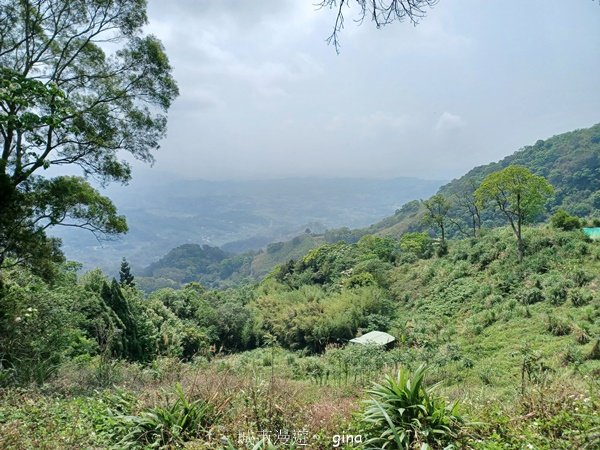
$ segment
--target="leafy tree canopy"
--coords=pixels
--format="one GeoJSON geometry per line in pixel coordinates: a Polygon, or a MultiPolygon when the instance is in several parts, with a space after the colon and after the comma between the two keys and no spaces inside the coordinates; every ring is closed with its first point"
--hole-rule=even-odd
{"type": "Polygon", "coordinates": [[[506,217],[518,241],[519,258],[523,257],[524,246],[522,238],[522,226],[541,212],[546,202],[553,192],[553,187],[544,177],[532,174],[527,168],[513,165],[487,176],[475,192],[475,196],[481,207],[491,201],[506,217]]]}
{"type": "Polygon", "coordinates": [[[126,182],[131,178],[130,165],[119,157],[124,150],[140,161],[153,162],[153,154],[166,130],[166,112],[178,92],[168,60],[158,39],[141,31],[147,21],[145,0],[0,0],[0,268],[8,257],[33,264],[41,259],[61,259],[58,243],[46,237],[45,231],[49,226],[60,225],[79,226],[103,236],[127,231],[126,223],[109,200],[96,192],[82,177],[43,177],[43,171],[52,167],[78,166],[86,177],[94,177],[102,183],[113,181],[126,182]]]}

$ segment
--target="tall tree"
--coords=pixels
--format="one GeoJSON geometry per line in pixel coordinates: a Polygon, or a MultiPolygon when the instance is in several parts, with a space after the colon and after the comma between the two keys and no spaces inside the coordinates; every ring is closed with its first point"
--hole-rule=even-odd
{"type": "Polygon", "coordinates": [[[47,237],[45,232],[48,227],[62,225],[86,228],[101,237],[127,231],[126,222],[108,198],[102,196],[82,178],[70,176],[47,177],[42,173],[53,166],[56,174],[64,166],[78,166],[86,177],[91,176],[103,183],[129,181],[131,174],[130,165],[121,158],[121,152],[128,152],[137,160],[153,162],[152,151],[159,147],[159,141],[166,133],[166,112],[178,92],[168,60],[158,39],[142,32],[147,21],[146,0],[0,0],[0,268],[10,256],[12,261],[33,263],[61,257],[58,242],[47,237]]]}
{"type": "Polygon", "coordinates": [[[135,286],[134,277],[132,273],[131,274],[131,269],[129,264],[125,257],[123,257],[121,263],[119,274],[119,284],[123,287],[127,286],[131,287],[135,286]]]}
{"type": "Polygon", "coordinates": [[[446,233],[448,218],[448,214],[451,208],[451,203],[447,198],[440,194],[436,194],[429,199],[422,201],[422,203],[426,210],[424,218],[425,223],[439,229],[440,235],[440,251],[442,254],[446,252],[447,248],[446,237],[446,233]]]}
{"type": "Polygon", "coordinates": [[[546,202],[553,192],[553,187],[544,177],[535,175],[524,167],[512,165],[502,170],[488,175],[475,192],[475,196],[480,207],[491,202],[507,218],[517,240],[517,248],[519,261],[523,260],[525,248],[522,233],[522,226],[542,211],[546,202]]]}
{"type": "Polygon", "coordinates": [[[102,287],[100,295],[105,303],[115,314],[118,319],[117,327],[119,331],[118,335],[112,344],[114,354],[119,357],[123,357],[132,360],[139,360],[143,357],[141,344],[139,339],[137,323],[128,299],[124,296],[117,281],[113,279],[110,285],[105,282],[102,287]]]}
{"type": "MultiPolygon", "coordinates": [[[[454,194],[454,202],[462,212],[468,216],[470,221],[469,227],[471,228],[470,236],[476,237],[480,234],[481,226],[481,210],[474,193],[478,186],[478,184],[475,179],[470,178],[467,182],[467,186],[459,192],[454,194]]],[[[459,221],[451,217],[450,221],[458,228],[460,233],[468,236],[469,234],[464,231],[459,219],[459,221]]],[[[464,214],[460,214],[461,217],[464,214]]]]}

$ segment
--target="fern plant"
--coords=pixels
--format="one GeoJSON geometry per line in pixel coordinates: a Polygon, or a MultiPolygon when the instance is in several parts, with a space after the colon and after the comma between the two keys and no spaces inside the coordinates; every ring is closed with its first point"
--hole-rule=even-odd
{"type": "Polygon", "coordinates": [[[423,384],[426,368],[422,365],[412,375],[407,369],[400,369],[396,377],[387,375],[383,382],[375,385],[366,392],[372,397],[365,401],[365,406],[361,418],[367,435],[366,448],[394,450],[441,448],[448,449],[453,448],[463,420],[457,411],[457,403],[447,404],[443,399],[432,394],[435,385],[427,389],[423,384]]]}

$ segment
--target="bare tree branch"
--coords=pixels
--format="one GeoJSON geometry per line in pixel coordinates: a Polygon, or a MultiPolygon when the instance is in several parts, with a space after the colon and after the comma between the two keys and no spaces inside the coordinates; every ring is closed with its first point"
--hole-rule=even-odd
{"type": "MultiPolygon", "coordinates": [[[[378,29],[393,22],[401,22],[407,19],[414,25],[418,24],[421,19],[425,17],[427,10],[437,4],[439,0],[353,0],[360,10],[358,19],[355,20],[360,24],[369,16],[378,29]]],[[[326,40],[328,44],[333,44],[339,54],[340,44],[339,36],[344,27],[344,8],[350,8],[350,0],[323,0],[316,4],[318,9],[322,9],[327,8],[336,10],[336,17],[332,33],[326,40]]]]}

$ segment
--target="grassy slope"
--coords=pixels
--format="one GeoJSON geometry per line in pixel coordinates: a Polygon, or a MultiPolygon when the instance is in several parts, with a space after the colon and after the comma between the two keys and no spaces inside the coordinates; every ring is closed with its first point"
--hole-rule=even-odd
{"type": "Polygon", "coordinates": [[[552,370],[559,371],[567,367],[582,373],[599,373],[600,362],[585,359],[600,336],[600,254],[600,242],[588,242],[580,235],[541,227],[528,230],[526,235],[531,253],[520,267],[516,260],[513,237],[508,229],[493,230],[479,241],[467,240],[453,242],[447,257],[423,261],[394,269],[392,293],[400,303],[398,313],[400,320],[397,332],[410,338],[430,340],[439,353],[447,350],[449,344],[455,345],[453,357],[465,368],[456,382],[481,388],[490,385],[500,389],[515,390],[515,380],[519,379],[524,350],[528,347],[552,370]],[[567,326],[566,334],[559,337],[548,330],[549,317],[567,326]],[[558,285],[566,287],[567,299],[552,302],[553,289],[558,285]],[[572,297],[581,291],[588,297],[585,305],[574,306],[572,297]],[[536,304],[525,304],[539,294],[536,304]],[[587,337],[578,342],[583,332],[587,337]]]}
{"type": "MultiPolygon", "coordinates": [[[[522,266],[517,265],[513,237],[508,229],[489,230],[480,240],[451,241],[449,254],[440,258],[402,262],[390,270],[391,285],[387,294],[395,301],[397,319],[391,330],[401,343],[394,350],[381,354],[362,347],[330,348],[323,355],[315,356],[265,348],[191,365],[169,360],[157,360],[147,367],[117,363],[111,365],[110,382],[135,395],[132,413],[137,414],[143,406],[162,404],[173,397],[173,385],[179,381],[191,398],[208,398],[217,406],[226,404],[227,414],[218,420],[215,430],[236,439],[238,431],[254,427],[284,426],[293,429],[308,428],[315,436],[313,449],[331,448],[331,436],[342,431],[360,433],[360,424],[351,419],[364,395],[363,386],[398,364],[415,366],[426,360],[430,366],[427,384],[442,381],[441,394],[462,402],[462,410],[470,420],[483,423],[468,428],[474,437],[466,447],[491,450],[532,448],[549,450],[577,448],[582,438],[575,434],[591,428],[598,398],[591,386],[600,371],[600,361],[585,359],[600,334],[600,242],[590,242],[576,232],[561,232],[544,227],[527,229],[528,254],[522,266]],[[529,346],[532,355],[539,354],[524,396],[520,395],[523,350],[529,346]],[[548,330],[548,313],[572,327],[568,334],[556,336],[548,330]],[[551,295],[554,284],[566,287],[567,295],[565,302],[552,303],[551,295]],[[334,377],[334,372],[340,369],[340,361],[347,361],[359,376],[334,377]],[[582,290],[591,295],[586,305],[574,306],[571,295],[582,290]],[[542,298],[529,306],[523,303],[539,285],[542,298]],[[586,330],[590,342],[580,344],[577,340],[577,330],[586,330]],[[268,419],[273,407],[268,398],[275,399],[274,419],[268,419]],[[261,399],[257,405],[247,399],[261,399]]],[[[115,441],[104,430],[114,430],[105,409],[111,405],[114,391],[99,393],[94,383],[101,368],[99,359],[64,367],[52,383],[39,392],[7,391],[0,398],[0,445],[4,448],[38,448],[43,441],[45,448],[102,448],[115,441]]],[[[224,448],[216,442],[209,446],[202,437],[188,448],[224,448]]]]}

